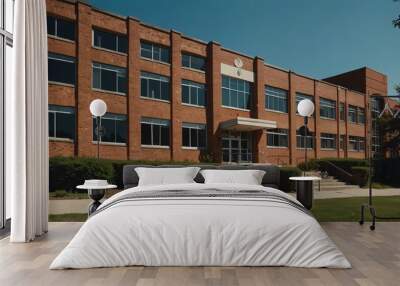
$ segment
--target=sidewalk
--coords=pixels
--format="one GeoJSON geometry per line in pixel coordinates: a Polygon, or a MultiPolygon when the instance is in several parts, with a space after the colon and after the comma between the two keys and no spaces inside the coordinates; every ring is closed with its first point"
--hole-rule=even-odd
{"type": "MultiPolygon", "coordinates": [[[[361,188],[359,189],[348,189],[333,191],[314,191],[314,199],[323,199],[338,198],[361,197],[367,197],[368,195],[368,189],[361,188]]],[[[373,196],[400,196],[400,188],[389,188],[387,189],[373,189],[373,196]]],[[[295,192],[290,195],[296,196],[295,192]]]]}

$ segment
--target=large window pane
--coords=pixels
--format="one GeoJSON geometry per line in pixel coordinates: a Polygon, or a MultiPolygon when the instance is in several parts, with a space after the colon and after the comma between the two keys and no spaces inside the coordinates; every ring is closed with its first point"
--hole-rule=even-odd
{"type": "Polygon", "coordinates": [[[93,42],[94,46],[103,48],[111,50],[117,51],[117,38],[116,34],[95,29],[93,31],[93,42]]]}
{"type": "Polygon", "coordinates": [[[151,118],[142,118],[141,123],[141,133],[142,137],[141,139],[142,145],[165,146],[169,146],[170,137],[169,132],[169,121],[167,120],[151,118]]]}
{"type": "Polygon", "coordinates": [[[156,99],[160,99],[170,101],[170,85],[169,78],[156,74],[145,72],[141,72],[141,96],[156,99]]]}
{"type": "Polygon", "coordinates": [[[168,63],[170,62],[170,49],[167,47],[152,43],[141,41],[141,57],[147,58],[156,61],[160,61],[168,63]]]}
{"type": "MultiPolygon", "coordinates": [[[[127,119],[126,115],[116,114],[110,113],[106,113],[101,120],[101,129],[102,133],[101,140],[102,142],[111,143],[127,143],[127,119]]],[[[97,119],[93,117],[93,140],[97,142],[97,119]]]]}
{"type": "Polygon", "coordinates": [[[102,90],[106,91],[117,92],[122,94],[126,94],[126,84],[127,86],[126,77],[126,69],[124,68],[114,66],[105,64],[97,63],[93,63],[93,88],[102,90]]]}
{"type": "Polygon", "coordinates": [[[75,62],[74,58],[62,55],[57,54],[49,53],[48,62],[48,79],[50,82],[54,82],[70,84],[75,84],[75,62]]]}
{"type": "Polygon", "coordinates": [[[244,109],[249,108],[250,104],[250,93],[249,82],[234,78],[223,75],[222,78],[222,105],[244,109]]]}
{"type": "Polygon", "coordinates": [[[151,137],[152,139],[151,131],[152,129],[150,124],[146,124],[142,123],[141,126],[141,144],[144,145],[151,145],[152,143],[151,137]]]}
{"type": "Polygon", "coordinates": [[[49,138],[65,139],[69,139],[74,140],[75,136],[75,111],[73,107],[67,107],[55,105],[49,105],[49,138]]]}
{"type": "Polygon", "coordinates": [[[72,20],[68,20],[57,17],[48,14],[47,19],[47,30],[48,34],[56,37],[74,41],[75,39],[75,24],[72,20]]]}

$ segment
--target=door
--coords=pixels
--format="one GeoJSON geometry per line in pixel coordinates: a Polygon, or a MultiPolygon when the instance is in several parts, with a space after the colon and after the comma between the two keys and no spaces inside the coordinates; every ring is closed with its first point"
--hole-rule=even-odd
{"type": "Polygon", "coordinates": [[[242,132],[236,133],[230,132],[223,135],[222,140],[222,161],[226,163],[247,163],[252,162],[251,141],[251,135],[247,132],[242,132]]]}

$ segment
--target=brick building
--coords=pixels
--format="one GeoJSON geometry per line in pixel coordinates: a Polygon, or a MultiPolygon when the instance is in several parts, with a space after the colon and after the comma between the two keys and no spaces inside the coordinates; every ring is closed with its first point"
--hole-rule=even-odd
{"type": "MultiPolygon", "coordinates": [[[[89,103],[98,97],[108,104],[108,112],[102,120],[105,132],[101,139],[101,158],[140,160],[187,160],[196,161],[210,159],[227,162],[266,162],[282,164],[296,164],[303,160],[305,143],[309,149],[309,157],[341,157],[366,158],[369,147],[365,139],[369,131],[367,127],[371,119],[369,95],[373,93],[387,95],[387,79],[385,75],[368,68],[364,68],[321,80],[311,78],[294,72],[270,65],[262,58],[245,55],[228,49],[215,42],[208,43],[183,35],[175,30],[166,30],[143,23],[132,17],[123,17],[99,10],[82,1],[48,0],[49,100],[49,131],[51,156],[96,156],[96,145],[95,122],[90,114],[89,103]],[[304,140],[298,130],[304,120],[296,114],[296,103],[303,98],[311,98],[315,104],[315,113],[308,123],[312,136],[304,140]]],[[[374,144],[379,148],[379,137],[374,144]]]]}

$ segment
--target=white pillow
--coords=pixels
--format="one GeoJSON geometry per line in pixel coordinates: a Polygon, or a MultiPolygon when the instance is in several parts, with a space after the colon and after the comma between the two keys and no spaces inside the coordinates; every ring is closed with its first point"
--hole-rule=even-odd
{"type": "Polygon", "coordinates": [[[264,174],[265,176],[265,171],[259,170],[213,170],[203,170],[200,172],[204,178],[206,184],[213,183],[223,183],[257,185],[261,185],[264,174]]]}
{"type": "Polygon", "coordinates": [[[170,168],[169,167],[163,168],[154,168],[138,167],[134,169],[137,173],[139,178],[138,186],[159,185],[171,184],[175,184],[194,183],[194,179],[201,168],[197,167],[192,167],[170,168]]]}

